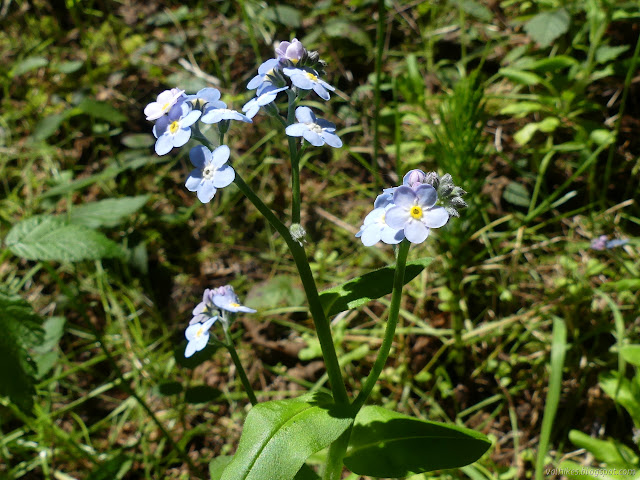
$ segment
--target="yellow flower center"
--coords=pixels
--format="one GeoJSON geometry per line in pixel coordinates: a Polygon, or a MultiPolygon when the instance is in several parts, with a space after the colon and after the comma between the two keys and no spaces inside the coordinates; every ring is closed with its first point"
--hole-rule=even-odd
{"type": "Polygon", "coordinates": [[[305,75],[311,80],[315,82],[319,81],[318,80],[318,77],[315,75],[309,72],[305,72],[305,75]]]}
{"type": "Polygon", "coordinates": [[[290,59],[290,60],[293,64],[297,64],[299,61],[299,59],[290,59]]]}
{"type": "Polygon", "coordinates": [[[411,216],[416,219],[421,219],[423,215],[423,212],[421,207],[417,205],[411,208],[410,213],[411,216]]]}
{"type": "Polygon", "coordinates": [[[196,338],[200,338],[204,333],[204,328],[202,327],[200,327],[195,334],[196,338]]]}
{"type": "Polygon", "coordinates": [[[238,303],[233,302],[229,304],[231,305],[229,306],[236,308],[240,307],[241,305],[238,303]]]}
{"type": "Polygon", "coordinates": [[[167,111],[170,107],[170,103],[165,103],[162,107],[162,111],[167,111]]]}
{"type": "Polygon", "coordinates": [[[179,122],[177,121],[175,121],[171,123],[169,127],[169,130],[171,134],[174,134],[179,130],[180,126],[179,122]]]}

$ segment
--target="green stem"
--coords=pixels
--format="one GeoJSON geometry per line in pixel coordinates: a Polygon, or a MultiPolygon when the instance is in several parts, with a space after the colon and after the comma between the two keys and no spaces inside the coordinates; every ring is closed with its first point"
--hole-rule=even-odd
{"type": "Polygon", "coordinates": [[[356,398],[352,405],[353,411],[357,413],[364,404],[371,393],[385,365],[390,352],[398,320],[401,299],[404,282],[404,275],[407,257],[411,243],[405,239],[400,244],[398,249],[394,279],[392,296],[386,328],[383,341],[372,369],[364,384],[362,389],[356,398]]]}
{"type": "Polygon", "coordinates": [[[348,404],[348,395],[343,381],[332,337],[329,323],[322,306],[317,289],[304,248],[293,239],[288,229],[262,201],[244,181],[237,171],[234,182],[240,190],[262,214],[276,231],[282,236],[289,248],[296,264],[309,304],[309,309],[312,316],[322,351],[328,375],[335,401],[340,404],[348,404]]]}
{"type": "Polygon", "coordinates": [[[625,80],[623,92],[620,107],[616,121],[614,131],[614,139],[609,148],[607,160],[605,168],[604,179],[604,187],[605,195],[601,197],[604,201],[610,179],[613,159],[615,152],[625,108],[630,87],[637,62],[640,55],[640,37],[639,35],[625,80]]]}
{"type": "Polygon", "coordinates": [[[339,438],[330,445],[327,455],[327,459],[323,476],[323,480],[340,480],[342,476],[343,466],[343,461],[348,445],[352,429],[350,426],[339,438]]]}
{"type": "Polygon", "coordinates": [[[244,369],[240,359],[234,346],[233,341],[229,332],[227,328],[223,328],[224,330],[226,342],[225,346],[229,352],[238,372],[240,379],[252,405],[255,406],[258,402],[255,394],[244,369]]]}
{"type": "MultiPolygon", "coordinates": [[[[293,224],[300,224],[301,197],[300,186],[299,157],[295,137],[288,137],[288,141],[290,153],[291,163],[292,191],[292,211],[291,215],[293,224]]],[[[287,120],[286,125],[288,126],[294,124],[295,114],[295,109],[297,97],[291,90],[287,91],[289,103],[288,101],[287,120]]]]}

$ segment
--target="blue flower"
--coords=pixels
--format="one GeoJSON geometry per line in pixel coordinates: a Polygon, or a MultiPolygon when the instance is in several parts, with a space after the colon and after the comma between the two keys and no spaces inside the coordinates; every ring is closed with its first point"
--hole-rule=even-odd
{"type": "Polygon", "coordinates": [[[298,107],[295,113],[296,119],[301,123],[292,124],[285,129],[286,134],[290,136],[297,137],[301,136],[314,146],[321,146],[325,144],[337,148],[342,147],[342,142],[338,136],[334,133],[336,128],[334,124],[322,119],[317,118],[310,108],[306,107],[298,107]]]}
{"type": "Polygon", "coordinates": [[[618,239],[608,240],[608,235],[602,235],[596,239],[592,240],[591,244],[591,248],[595,250],[600,250],[611,249],[619,246],[623,246],[628,243],[628,239],[618,239]]]}
{"type": "Polygon", "coordinates": [[[435,207],[437,196],[436,190],[430,185],[420,185],[415,190],[404,185],[397,188],[394,193],[393,200],[395,205],[386,212],[385,218],[387,225],[394,229],[403,229],[406,237],[411,243],[421,243],[428,237],[430,228],[440,228],[448,222],[449,215],[443,207],[435,207]]]}
{"type": "Polygon", "coordinates": [[[240,304],[237,296],[234,291],[233,287],[226,285],[227,286],[220,287],[211,291],[212,301],[214,305],[223,310],[236,313],[238,312],[255,313],[255,310],[240,304]]]}
{"type": "Polygon", "coordinates": [[[158,95],[156,101],[149,104],[145,107],[144,112],[146,116],[146,120],[152,121],[158,119],[169,112],[174,105],[184,96],[184,91],[177,88],[173,88],[170,90],[165,90],[158,95]]]}
{"type": "Polygon", "coordinates": [[[217,102],[223,106],[217,107],[207,105],[204,110],[201,119],[202,122],[206,124],[213,124],[218,123],[224,120],[234,120],[252,123],[252,120],[246,116],[234,110],[227,109],[225,104],[222,102],[217,102]]]}
{"type": "Polygon", "coordinates": [[[229,158],[230,150],[228,146],[222,145],[217,148],[212,152],[205,146],[200,145],[192,148],[189,155],[191,162],[196,168],[190,172],[185,184],[187,189],[192,192],[197,192],[198,199],[203,203],[209,203],[214,196],[218,188],[223,188],[232,183],[235,178],[235,172],[230,165],[225,165],[229,158]]]}
{"type": "Polygon", "coordinates": [[[188,358],[192,356],[196,351],[202,351],[206,346],[209,340],[209,330],[218,318],[219,317],[208,318],[204,323],[196,323],[189,326],[185,332],[185,336],[188,341],[185,351],[185,357],[188,358]]]}
{"type": "Polygon", "coordinates": [[[297,87],[304,90],[314,90],[319,96],[325,100],[329,100],[330,96],[328,90],[334,91],[336,89],[318,77],[318,72],[310,68],[283,68],[283,73],[290,77],[292,84],[297,87]]]}
{"type": "Polygon", "coordinates": [[[261,107],[267,105],[272,102],[276,99],[278,93],[288,89],[288,87],[278,88],[270,86],[265,88],[262,93],[252,99],[243,106],[242,111],[245,112],[246,116],[251,119],[256,115],[261,107]]]}
{"type": "Polygon", "coordinates": [[[209,87],[200,90],[195,94],[186,96],[186,100],[190,102],[195,109],[202,110],[205,105],[214,108],[226,108],[226,104],[219,100],[221,95],[219,90],[209,87]]]}
{"type": "Polygon", "coordinates": [[[274,86],[273,82],[275,71],[279,65],[278,59],[273,58],[262,63],[258,69],[258,75],[252,78],[246,88],[250,90],[258,89],[257,94],[261,94],[264,88],[270,87],[274,86]]]}
{"type": "Polygon", "coordinates": [[[392,228],[385,222],[386,212],[395,206],[391,203],[384,207],[376,208],[365,217],[364,223],[355,237],[361,238],[362,242],[365,246],[371,246],[381,241],[387,244],[396,244],[401,242],[405,237],[404,233],[402,229],[392,228]]]}
{"type": "Polygon", "coordinates": [[[192,110],[189,103],[184,101],[180,101],[171,108],[166,116],[160,117],[153,128],[153,133],[157,140],[155,146],[155,150],[158,155],[164,155],[171,151],[172,148],[183,146],[190,139],[191,133],[191,125],[197,121],[201,114],[199,110],[192,110]]]}

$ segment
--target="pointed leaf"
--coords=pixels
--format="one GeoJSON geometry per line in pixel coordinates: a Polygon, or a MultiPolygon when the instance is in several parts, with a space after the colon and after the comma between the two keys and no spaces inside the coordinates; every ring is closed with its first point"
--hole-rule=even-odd
{"type": "Polygon", "coordinates": [[[5,244],[15,255],[31,260],[71,262],[89,259],[97,259],[122,256],[123,252],[118,245],[100,233],[79,225],[68,224],[60,218],[51,216],[35,216],[19,222],[10,230],[5,239],[5,244]]]}
{"type": "Polygon", "coordinates": [[[476,461],[492,444],[483,434],[465,428],[417,419],[376,406],[367,406],[360,411],[356,418],[344,463],[347,468],[357,474],[378,477],[396,478],[435,470],[461,467],[476,461]]]}
{"type": "Polygon", "coordinates": [[[34,381],[36,370],[34,363],[28,353],[28,349],[38,346],[42,343],[44,336],[41,317],[36,314],[29,303],[18,296],[0,290],[0,350],[0,395],[5,395],[24,412],[30,413],[33,406],[33,395],[35,394],[34,381]]]}
{"type": "Polygon", "coordinates": [[[568,13],[563,7],[557,10],[539,13],[525,24],[525,30],[540,46],[545,47],[551,45],[555,39],[567,32],[570,22],[570,17],[568,13]]]}
{"type": "Polygon", "coordinates": [[[233,456],[227,455],[222,455],[213,459],[209,464],[210,480],[220,480],[225,469],[233,459],[233,456]]]}
{"type": "Polygon", "coordinates": [[[90,228],[107,227],[114,227],[133,214],[143,206],[149,198],[149,194],[140,196],[109,199],[88,203],[78,206],[74,206],[71,211],[69,217],[70,222],[74,224],[83,225],[90,228]]]}
{"type": "Polygon", "coordinates": [[[296,475],[310,455],[328,446],[340,436],[354,422],[347,412],[332,404],[330,396],[317,394],[288,400],[261,403],[252,408],[246,419],[239,445],[232,461],[224,471],[221,480],[290,480],[296,475]]]}
{"type": "Polygon", "coordinates": [[[621,348],[620,351],[623,359],[629,363],[635,366],[640,366],[640,345],[634,344],[636,345],[626,345],[621,348]]]}
{"type": "MultiPolygon", "coordinates": [[[[320,293],[320,300],[327,315],[331,316],[346,310],[353,309],[365,304],[373,299],[379,298],[392,292],[395,266],[388,266],[355,278],[344,283],[326,290],[320,293]]],[[[433,258],[423,258],[415,261],[408,262],[405,269],[404,284],[408,283],[432,262],[433,258]]]]}

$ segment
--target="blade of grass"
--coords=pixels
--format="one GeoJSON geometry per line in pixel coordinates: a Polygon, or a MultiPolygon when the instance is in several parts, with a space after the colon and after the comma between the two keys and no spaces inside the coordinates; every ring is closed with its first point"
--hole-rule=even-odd
{"type": "Polygon", "coordinates": [[[563,319],[555,317],[553,323],[550,368],[550,375],[548,393],[546,399],[536,463],[535,480],[543,480],[544,476],[544,463],[550,440],[553,425],[560,397],[562,378],[562,374],[565,358],[567,339],[567,332],[566,325],[563,319]]]}

